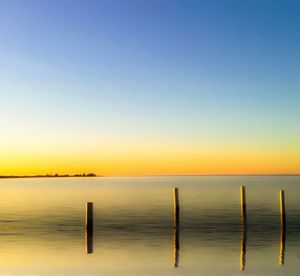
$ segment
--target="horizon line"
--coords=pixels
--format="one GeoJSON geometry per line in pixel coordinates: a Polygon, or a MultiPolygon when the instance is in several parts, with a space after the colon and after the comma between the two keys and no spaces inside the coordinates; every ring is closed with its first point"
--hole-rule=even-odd
{"type": "Polygon", "coordinates": [[[230,173],[232,174],[156,174],[134,175],[111,175],[93,174],[87,175],[81,174],[77,175],[69,174],[71,175],[65,174],[47,174],[25,175],[0,175],[0,179],[19,178],[63,178],[67,176],[68,177],[77,177],[75,178],[82,177],[183,177],[204,176],[300,176],[300,173],[262,173],[261,174],[255,173],[249,173],[243,174],[239,173],[235,174],[230,173]]]}
{"type": "Polygon", "coordinates": [[[104,175],[104,177],[159,177],[178,176],[300,176],[300,173],[279,173],[281,174],[271,173],[259,174],[255,173],[251,174],[247,173],[248,174],[155,174],[135,175],[104,175]]]}

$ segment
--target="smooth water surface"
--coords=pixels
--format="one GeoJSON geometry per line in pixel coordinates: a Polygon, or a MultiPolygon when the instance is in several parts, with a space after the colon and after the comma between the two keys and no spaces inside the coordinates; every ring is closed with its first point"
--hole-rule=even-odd
{"type": "Polygon", "coordinates": [[[300,268],[300,176],[190,176],[188,177],[74,178],[24,179],[1,179],[0,184],[0,254],[1,266],[0,275],[167,275],[297,275],[300,268]],[[85,203],[92,200],[94,208],[93,252],[87,255],[85,225],[85,203]],[[280,229],[279,190],[285,190],[286,198],[286,232],[284,238],[280,229]],[[179,187],[180,215],[180,226],[177,230],[173,228],[173,187],[179,187]],[[240,185],[246,186],[247,217],[247,225],[242,225],[240,214],[240,185]]]}

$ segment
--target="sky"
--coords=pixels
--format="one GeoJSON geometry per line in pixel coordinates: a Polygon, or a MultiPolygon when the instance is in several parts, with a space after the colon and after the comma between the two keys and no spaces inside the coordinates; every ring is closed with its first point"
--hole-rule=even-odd
{"type": "Polygon", "coordinates": [[[300,16],[300,1],[254,0],[209,0],[98,0],[0,0],[0,175],[14,174],[75,173],[92,172],[103,175],[220,174],[267,174],[300,173],[300,16]]]}

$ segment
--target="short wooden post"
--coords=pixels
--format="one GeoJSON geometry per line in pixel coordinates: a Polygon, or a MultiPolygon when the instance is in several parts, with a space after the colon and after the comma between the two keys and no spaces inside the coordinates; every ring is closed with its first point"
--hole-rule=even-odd
{"type": "Polygon", "coordinates": [[[246,223],[247,219],[246,208],[246,195],[245,186],[241,186],[240,189],[240,197],[241,211],[241,215],[242,223],[246,223]]]}
{"type": "Polygon", "coordinates": [[[285,195],[283,190],[281,190],[279,195],[280,203],[280,216],[281,226],[285,228],[286,224],[286,220],[285,205],[285,195]]]}
{"type": "Polygon", "coordinates": [[[177,187],[173,189],[174,208],[174,228],[178,228],[179,226],[179,196],[178,189],[177,187]]]}
{"type": "Polygon", "coordinates": [[[281,190],[279,194],[280,206],[280,245],[279,260],[279,264],[282,265],[284,264],[285,258],[285,251],[286,233],[286,221],[285,202],[285,195],[283,190],[281,190]]]}
{"type": "Polygon", "coordinates": [[[89,254],[93,253],[93,202],[87,202],[86,204],[86,208],[85,225],[85,232],[86,248],[86,252],[89,254]]]}

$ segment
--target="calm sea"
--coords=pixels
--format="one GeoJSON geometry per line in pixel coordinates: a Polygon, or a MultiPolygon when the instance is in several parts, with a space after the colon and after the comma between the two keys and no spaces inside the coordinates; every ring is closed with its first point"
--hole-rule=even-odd
{"type": "Polygon", "coordinates": [[[199,177],[133,177],[119,178],[115,177],[95,178],[5,179],[0,180],[0,275],[169,275],[299,275],[300,265],[300,176],[201,176],[199,177]],[[94,227],[92,240],[88,237],[93,252],[88,254],[85,230],[85,206],[87,201],[92,201],[94,205],[94,227]],[[180,226],[177,230],[173,228],[173,187],[179,187],[180,215],[180,226]],[[279,190],[285,190],[286,208],[286,231],[284,236],[280,228],[279,190]],[[246,186],[247,218],[247,226],[241,224],[240,209],[240,185],[246,186]]]}

